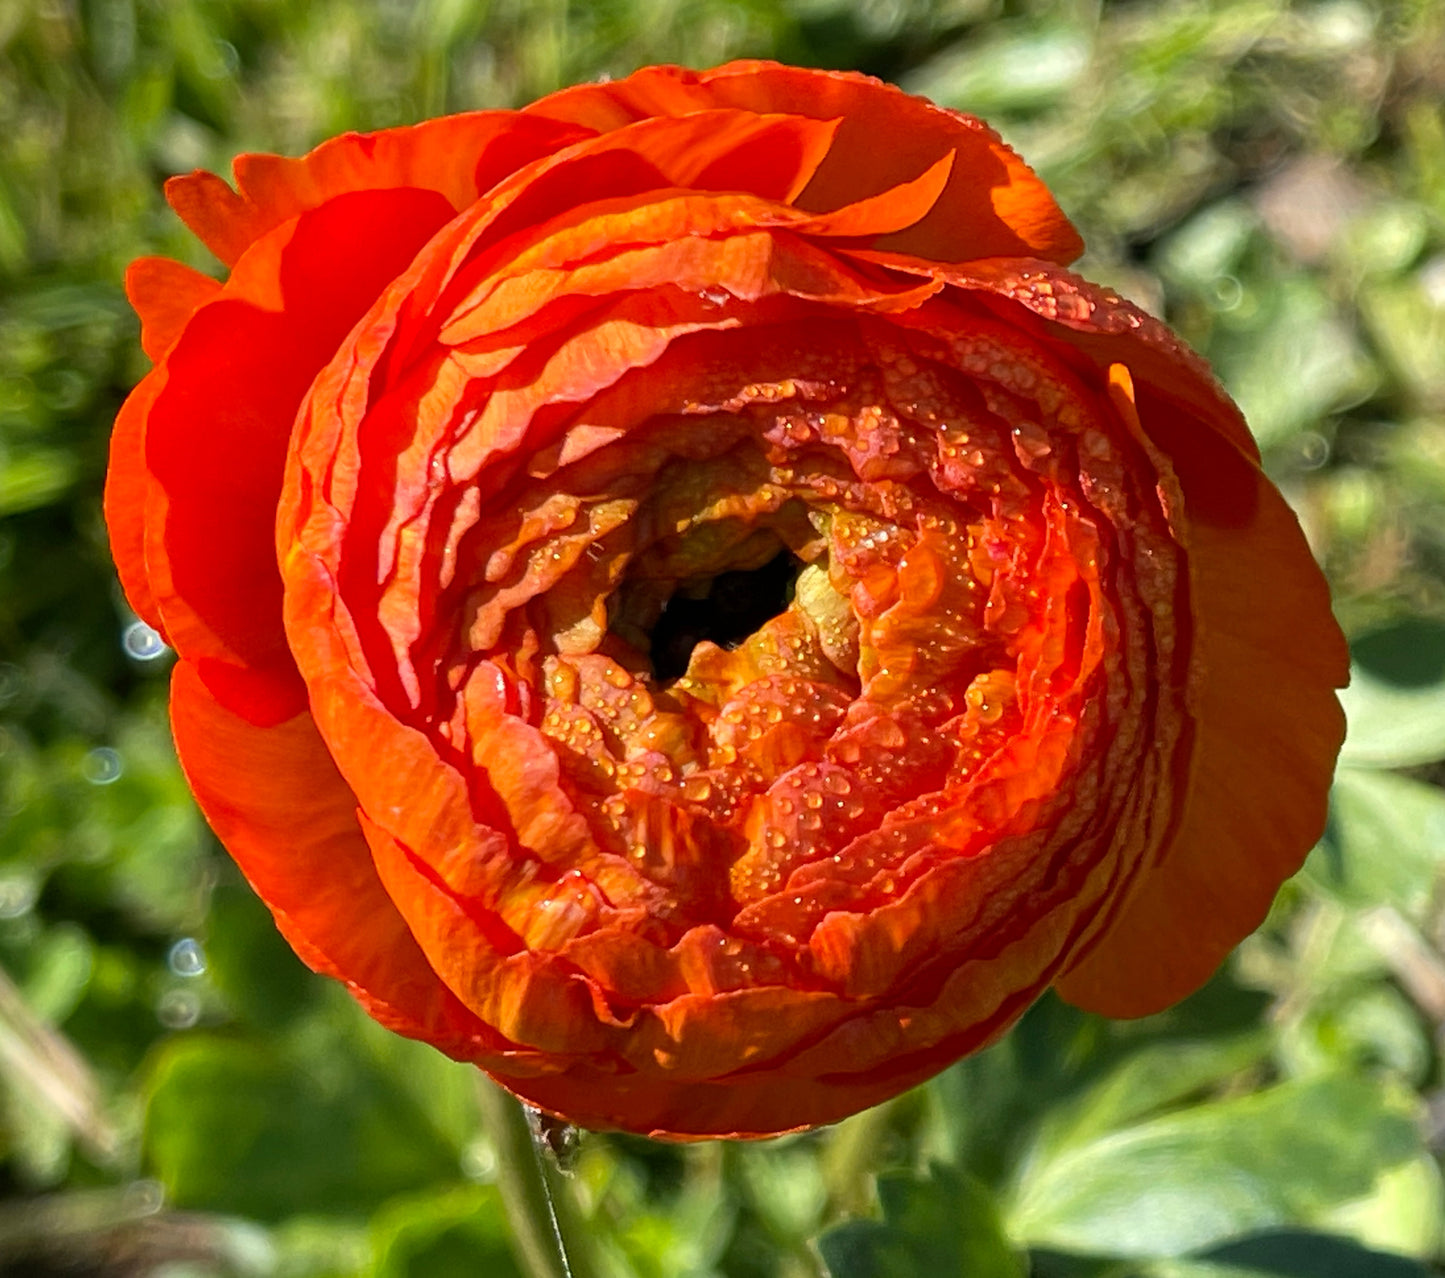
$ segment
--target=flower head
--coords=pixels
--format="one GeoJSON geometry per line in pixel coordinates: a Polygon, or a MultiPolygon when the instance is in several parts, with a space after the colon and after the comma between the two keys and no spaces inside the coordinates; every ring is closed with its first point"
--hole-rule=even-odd
{"type": "Polygon", "coordinates": [[[1197,987],[1251,928],[1317,836],[1343,722],[1334,696],[1346,662],[1323,582],[1237,411],[1194,355],[1152,318],[1065,270],[1082,245],[1040,181],[985,125],[860,76],[743,62],[700,73],[665,67],[552,95],[521,112],[483,112],[328,142],[303,159],[241,156],[233,189],[205,172],[169,183],[172,207],[231,270],[223,285],[166,260],[140,260],[127,278],[156,367],[126,402],[115,431],[106,511],[128,599],[177,649],[171,709],[180,758],[201,806],[304,960],[343,981],[376,1019],[486,1069],[519,1095],[580,1123],[676,1136],[764,1135],[836,1119],[895,1094],[996,1037],[1050,984],[1080,1006],[1124,1016],[1160,1009],[1197,987]]]}

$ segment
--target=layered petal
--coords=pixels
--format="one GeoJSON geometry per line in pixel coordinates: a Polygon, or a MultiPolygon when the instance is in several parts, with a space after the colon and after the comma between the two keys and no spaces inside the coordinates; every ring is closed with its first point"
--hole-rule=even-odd
{"type": "Polygon", "coordinates": [[[276,501],[293,418],[312,380],[362,311],[451,212],[433,192],[399,190],[350,194],[289,222],[249,248],[226,285],[191,316],[150,382],[126,406],[115,446],[119,463],[112,471],[111,521],[125,580],[143,574],[161,629],[185,659],[196,662],[217,695],[263,722],[288,718],[304,707],[305,698],[280,627],[280,579],[273,552],[276,501]]]}
{"type": "Polygon", "coordinates": [[[927,221],[879,245],[945,262],[1025,254],[1066,264],[1082,253],[1082,242],[1041,181],[985,124],[856,73],[808,71],[765,62],[738,62],[712,71],[694,72],[676,67],[650,68],[619,82],[579,86],[545,98],[526,111],[604,131],[643,119],[680,117],[718,105],[762,113],[780,112],[840,123],[834,146],[798,200],[800,207],[819,213],[889,192],[952,153],[956,158],[948,187],[927,221]]]}
{"type": "MultiPolygon", "coordinates": [[[[993,491],[1000,551],[1040,477],[1074,491],[1067,436],[1118,429],[1107,397],[994,318],[928,302],[935,291],[867,278],[811,256],[805,239],[754,233],[622,251],[573,270],[544,270],[464,301],[441,330],[453,353],[414,368],[394,403],[376,393],[403,303],[414,308],[421,276],[401,279],[318,382],[297,436],[280,529],[292,645],[310,687],[323,736],[334,744],[390,890],[434,967],[485,1022],[566,1063],[564,1074],[642,1073],[695,1092],[697,1063],[724,1079],[740,1059],[719,1050],[704,1010],[726,996],[720,1027],[772,1070],[790,1068],[790,1046],[863,1018],[882,1025],[904,988],[919,1012],[893,1047],[924,1062],[950,1018],[936,1011],[950,973],[1023,910],[1052,938],[968,1024],[991,1026],[997,1007],[1026,1004],[1053,976],[1078,919],[1093,914],[1149,847],[1141,828],[1165,822],[1106,790],[1099,830],[1074,830],[1067,845],[1033,828],[1065,777],[1086,761],[1079,740],[1113,736],[1166,755],[1178,731],[1155,723],[1151,732],[1089,719],[1103,613],[1047,655],[1030,635],[1029,615],[965,575],[953,615],[1018,636],[1021,673],[1056,684],[1061,661],[1071,672],[1078,708],[1070,713],[1055,694],[1029,712],[1038,737],[960,756],[949,738],[970,739],[1002,718],[973,675],[971,652],[983,636],[964,627],[956,656],[901,682],[903,661],[878,655],[859,723],[784,747],[756,781],[707,766],[676,717],[657,705],[663,689],[635,666],[585,658],[604,636],[605,611],[565,680],[581,686],[572,742],[588,723],[616,722],[587,703],[603,686],[626,691],[631,716],[643,738],[657,742],[657,763],[639,767],[645,788],[588,794],[583,773],[557,755],[564,705],[506,654],[507,616],[560,592],[592,540],[639,524],[668,527],[697,499],[677,498],[678,514],[577,516],[594,490],[606,506],[676,455],[704,469],[718,447],[739,482],[760,430],[776,453],[777,401],[824,401],[795,443],[818,446],[836,386],[896,369],[833,434],[864,510],[873,500],[859,471],[902,478],[935,468],[934,483],[993,491]],[[1058,418],[1059,450],[1013,461],[1035,479],[983,475],[947,434],[930,438],[926,456],[885,461],[864,424],[877,404],[915,416],[944,408],[944,369],[988,370],[999,402],[958,400],[953,417],[1008,440],[1015,396],[1058,418]],[[600,447],[542,468],[543,504],[567,498],[574,512],[535,525],[538,576],[487,566],[494,595],[469,570],[474,601],[447,599],[444,565],[473,562],[496,538],[472,496],[483,483],[494,511],[527,510],[512,456],[544,457],[564,421],[567,442],[584,434],[577,419],[555,419],[549,409],[580,404],[600,447]],[[895,716],[927,690],[929,724],[953,758],[932,761],[914,738],[919,771],[892,760],[876,782],[860,764],[861,729],[903,745],[895,716]],[[680,412],[728,418],[754,400],[755,426],[710,427],[695,443],[652,427],[680,412]],[[698,970],[698,930],[717,927],[738,961],[719,989],[719,973],[698,970]],[[788,803],[805,815],[842,807],[846,820],[825,843],[800,825],[783,847],[788,803]],[[875,313],[910,319],[908,347],[895,350],[882,319],[863,330],[824,316],[875,313]],[[1098,873],[1122,825],[1141,827],[1128,867],[1098,873]],[[513,354],[457,380],[451,370],[478,343],[513,354]],[[682,824],[687,782],[703,784],[707,825],[682,824]],[[799,988],[807,997],[808,1027],[774,1000],[799,988]],[[691,300],[690,275],[720,282],[722,300],[691,300]],[[623,942],[644,925],[656,935],[645,953],[623,942]],[[938,698],[955,660],[965,662],[953,697],[938,698]],[[717,896],[720,869],[732,863],[733,899],[717,896]],[[447,638],[462,616],[498,618],[447,638]],[[831,749],[853,765],[810,771],[831,749]],[[587,302],[559,325],[558,307],[568,297],[587,302]],[[367,757],[339,748],[342,741],[367,739],[367,757]],[[575,528],[583,540],[569,544],[548,537],[575,528]]],[[[898,551],[873,565],[895,580],[870,644],[913,662],[938,629],[948,559],[982,552],[982,534],[901,529],[898,551]]],[[[1057,598],[1059,626],[1077,582],[1100,610],[1140,606],[1111,600],[1079,573],[1067,503],[1045,506],[1044,523],[1056,522],[1057,538],[1037,537],[1020,591],[1057,598]]],[[[731,1109],[686,1128],[670,1117],[678,1135],[745,1130],[731,1109]]],[[[1118,465],[1073,461],[1097,472],[1100,517],[1124,508],[1103,491],[1118,465]]],[[[780,458],[756,472],[787,506],[780,458]]],[[[1110,768],[1149,781],[1127,750],[1110,768]]],[[[593,758],[614,777],[626,756],[605,750],[593,758]]],[[[842,1111],[798,1107],[804,1122],[826,1121],[842,1111]]],[[[1146,486],[1157,543],[1166,515],[1146,486]]],[[[689,672],[692,696],[708,699],[702,671],[689,672]]],[[[635,1125],[624,1107],[591,1119],[635,1125]]]]}
{"type": "Polygon", "coordinates": [[[141,258],[126,269],[126,296],[142,321],[142,347],[153,362],[161,361],[180,335],[186,324],[200,307],[215,297],[221,286],[219,282],[177,262],[162,258],[141,258]]]}
{"type": "Polygon", "coordinates": [[[353,192],[404,189],[431,191],[443,197],[455,212],[470,206],[479,195],[522,166],[578,139],[588,131],[499,110],[454,116],[372,134],[349,133],[327,141],[304,157],[293,158],[264,154],[243,154],[234,163],[236,190],[205,170],[168,180],[166,199],[194,234],[227,266],[234,266],[249,246],[296,216],[353,192]]]}
{"type": "Polygon", "coordinates": [[[166,379],[163,367],[152,370],[134,389],[122,406],[112,430],[104,495],[104,512],[114,561],[125,596],[133,610],[152,627],[164,635],[163,625],[149,581],[145,560],[145,536],[151,485],[145,462],[145,421],[166,379]]]}
{"type": "Polygon", "coordinates": [[[304,961],[315,970],[343,981],[371,1015],[395,1031],[428,1040],[459,1058],[496,1057],[510,1046],[469,1015],[427,964],[377,876],[356,815],[354,798],[342,780],[307,714],[271,726],[258,727],[219,703],[189,663],[181,662],[174,670],[171,711],[178,752],[187,780],[210,824],[271,910],[282,933],[304,961]]]}
{"type": "Polygon", "coordinates": [[[1183,501],[1178,517],[1188,544],[1195,648],[1193,765],[1178,827],[1101,942],[1057,986],[1069,1001],[1106,1015],[1135,1016],[1162,1010],[1201,985],[1236,944],[1262,922],[1280,882],[1294,873],[1324,830],[1329,783],[1346,725],[1337,699],[1322,694],[1348,680],[1348,650],[1329,612],[1329,597],[1293,513],[1255,464],[1219,435],[1193,426],[1179,402],[1158,389],[1140,388],[1141,421],[1168,458],[1183,501]]]}
{"type": "Polygon", "coordinates": [[[1170,499],[1169,524],[1187,553],[1193,652],[1188,704],[1194,735],[1191,770],[1177,827],[1101,942],[1058,986],[1065,998],[1107,1015],[1143,1015],[1168,1007],[1201,985],[1234,946],[1262,922],[1280,882],[1294,873],[1324,829],[1329,782],[1344,733],[1343,711],[1330,692],[1348,681],[1348,650],[1330,611],[1330,597],[1293,512],[1259,468],[1257,449],[1242,418],[1205,367],[1168,329],[1111,293],[1051,267],[997,264],[950,278],[988,289],[1029,309],[1031,326],[1060,350],[1080,352],[1104,377],[1119,368],[1117,401],[1127,426],[1149,441],[1170,499]]]}

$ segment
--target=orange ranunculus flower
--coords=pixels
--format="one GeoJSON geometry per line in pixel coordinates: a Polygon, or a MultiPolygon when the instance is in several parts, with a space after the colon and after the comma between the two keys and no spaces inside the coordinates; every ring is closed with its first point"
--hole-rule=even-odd
{"type": "Polygon", "coordinates": [[[1082,245],[1040,181],[985,125],[860,76],[744,62],[701,73],[666,67],[555,94],[520,112],[483,112],[328,142],[302,159],[241,156],[232,188],[201,171],[167,184],[172,207],[231,270],[223,285],[165,259],[137,261],[127,279],[155,368],[124,405],[114,437],[106,510],[128,599],[176,648],[172,712],[180,758],[201,806],[303,960],[342,981],[380,1022],[484,1068],[523,1098],[582,1124],[680,1137],[769,1134],[834,1120],[896,1094],[995,1038],[1050,984],[1078,1006],[1124,1016],[1159,1010],[1194,989],[1256,924],[1322,828],[1347,661],[1322,579],[1240,416],[1201,362],[1154,319],[1063,269],[1082,245]]]}

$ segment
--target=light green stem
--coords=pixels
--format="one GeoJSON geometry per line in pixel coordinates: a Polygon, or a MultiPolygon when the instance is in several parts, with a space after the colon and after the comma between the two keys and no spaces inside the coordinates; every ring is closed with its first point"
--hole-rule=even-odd
{"type": "Polygon", "coordinates": [[[851,1117],[831,1129],[822,1162],[824,1182],[828,1192],[830,1214],[835,1218],[847,1218],[866,1214],[873,1201],[873,1176],[879,1163],[879,1147],[891,1122],[890,1103],[886,1102],[851,1117]]]}
{"type": "Polygon", "coordinates": [[[497,1183],[512,1232],[515,1253],[530,1278],[591,1278],[592,1268],[586,1249],[576,1245],[580,1238],[570,1198],[562,1181],[536,1144],[521,1103],[483,1075],[479,1075],[478,1097],[482,1118],[497,1160],[497,1183]],[[569,1237],[574,1241],[570,1253],[565,1239],[569,1237]]]}

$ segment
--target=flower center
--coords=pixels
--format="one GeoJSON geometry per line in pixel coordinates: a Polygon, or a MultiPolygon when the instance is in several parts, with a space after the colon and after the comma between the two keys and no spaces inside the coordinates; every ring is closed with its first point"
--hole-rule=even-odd
{"type": "Polygon", "coordinates": [[[705,639],[729,650],[758,630],[767,621],[783,613],[791,603],[802,562],[789,551],[783,550],[758,568],[725,571],[696,581],[680,583],[678,589],[663,602],[661,614],[647,633],[651,672],[658,681],[672,680],[685,673],[695,647],[705,639]]]}
{"type": "MultiPolygon", "coordinates": [[[[482,780],[475,806],[512,825],[519,848],[501,917],[532,948],[557,948],[599,924],[599,910],[646,910],[666,947],[693,926],[717,927],[758,947],[728,980],[751,982],[773,946],[802,946],[825,919],[899,900],[934,866],[1000,846],[1031,860],[1038,882],[1068,880],[1053,854],[1033,856],[1027,832],[1058,827],[1068,849],[1085,822],[1109,839],[1135,813],[1081,804],[1073,778],[1094,741],[1119,742],[1109,757],[1134,767],[1152,684],[1178,676],[1172,627],[1177,565],[1146,465],[1129,439],[1110,432],[1106,406],[1030,347],[984,319],[959,315],[947,342],[913,334],[906,345],[873,328],[826,330],[828,357],[791,348],[792,332],[747,347],[744,368],[722,359],[681,404],[656,409],[643,390],[693,385],[699,374],[660,362],[613,404],[594,405],[569,454],[545,448],[483,495],[457,487],[454,540],[422,560],[439,566],[436,613],[457,610],[455,625],[416,624],[417,643],[446,643],[434,709],[417,693],[444,749],[482,780]],[[579,897],[569,874],[591,885],[579,897]]],[[[1110,775],[1086,781],[1109,794],[1110,775]]]]}

